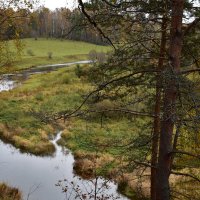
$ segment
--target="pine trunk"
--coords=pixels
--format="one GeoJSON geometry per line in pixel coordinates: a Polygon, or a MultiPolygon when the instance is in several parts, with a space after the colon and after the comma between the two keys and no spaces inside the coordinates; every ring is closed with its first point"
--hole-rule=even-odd
{"type": "Polygon", "coordinates": [[[160,48],[160,53],[157,70],[161,72],[158,72],[156,79],[156,89],[155,106],[154,111],[155,115],[154,122],[153,136],[152,143],[152,151],[151,166],[153,166],[151,169],[151,200],[156,200],[156,185],[157,175],[157,171],[156,166],[157,168],[158,153],[159,145],[160,125],[160,114],[161,106],[162,90],[161,86],[162,82],[161,73],[163,70],[164,61],[164,57],[166,52],[166,43],[167,37],[166,39],[167,25],[167,20],[165,16],[163,16],[162,25],[161,41],[160,48]]]}
{"type": "Polygon", "coordinates": [[[174,129],[176,108],[175,103],[176,105],[177,93],[178,93],[177,88],[177,82],[176,78],[180,70],[180,59],[182,47],[182,24],[183,12],[184,0],[173,0],[172,3],[171,29],[170,35],[169,64],[166,70],[167,81],[164,87],[164,93],[163,116],[161,124],[160,138],[159,149],[158,168],[157,177],[157,200],[170,200],[170,191],[169,180],[171,165],[171,157],[169,153],[172,149],[172,138],[174,129]]]}

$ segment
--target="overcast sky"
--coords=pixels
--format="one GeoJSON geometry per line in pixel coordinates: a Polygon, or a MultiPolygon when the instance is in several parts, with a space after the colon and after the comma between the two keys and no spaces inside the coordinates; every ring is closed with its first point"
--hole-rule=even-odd
{"type": "Polygon", "coordinates": [[[76,4],[77,0],[40,0],[41,3],[46,7],[51,8],[49,9],[54,10],[56,8],[65,7],[72,8],[76,6],[76,4]]]}
{"type": "MultiPolygon", "coordinates": [[[[77,7],[77,1],[79,0],[40,0],[40,3],[46,7],[47,7],[52,10],[56,9],[54,8],[67,7],[71,9],[77,7]]],[[[83,0],[84,3],[87,0],[83,0]]],[[[197,3],[196,3],[196,5],[200,5],[197,3]]],[[[196,2],[199,1],[197,0],[196,0],[196,2]]]]}

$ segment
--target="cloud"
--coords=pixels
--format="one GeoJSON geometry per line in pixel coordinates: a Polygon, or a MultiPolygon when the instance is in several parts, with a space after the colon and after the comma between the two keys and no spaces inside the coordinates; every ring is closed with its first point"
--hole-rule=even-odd
{"type": "Polygon", "coordinates": [[[77,0],[43,0],[41,3],[46,7],[52,10],[57,9],[55,8],[66,7],[71,9],[77,6],[77,0]]]}

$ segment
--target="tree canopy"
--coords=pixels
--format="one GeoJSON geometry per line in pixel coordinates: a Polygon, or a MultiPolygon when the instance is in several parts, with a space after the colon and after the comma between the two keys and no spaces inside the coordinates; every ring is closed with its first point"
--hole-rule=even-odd
{"type": "MultiPolygon", "coordinates": [[[[199,167],[199,106],[199,50],[196,45],[199,41],[199,28],[200,24],[199,7],[197,1],[185,1],[181,0],[167,1],[153,1],[149,0],[135,1],[126,1],[92,0],[85,3],[81,0],[78,0],[79,4],[79,8],[84,15],[86,20],[95,28],[97,32],[109,42],[113,47],[113,53],[104,64],[95,64],[90,77],[93,82],[98,88],[87,96],[87,99],[92,98],[94,102],[108,100],[113,103],[112,108],[106,109],[97,112],[105,113],[113,111],[134,116],[133,127],[138,127],[135,138],[123,140],[122,145],[128,146],[127,157],[129,160],[128,168],[146,167],[151,169],[151,200],[187,199],[188,196],[193,199],[198,199],[199,195],[196,187],[192,192],[187,189],[187,185],[188,177],[192,181],[200,182],[199,175],[195,169],[199,167]],[[177,185],[173,186],[173,175],[187,177],[181,188],[177,185]],[[133,153],[140,149],[142,153],[138,155],[133,153]],[[141,119],[144,123],[137,123],[141,119]]],[[[64,118],[68,116],[68,113],[64,113],[64,118]]]]}

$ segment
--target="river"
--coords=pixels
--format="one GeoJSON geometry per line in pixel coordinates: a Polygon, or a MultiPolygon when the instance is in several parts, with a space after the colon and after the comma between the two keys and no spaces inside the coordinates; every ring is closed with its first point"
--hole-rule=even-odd
{"type": "MultiPolygon", "coordinates": [[[[61,137],[62,132],[58,130],[57,136],[51,141],[55,146],[56,151],[53,156],[43,157],[37,156],[26,153],[22,153],[10,144],[6,144],[0,141],[0,182],[4,182],[11,186],[17,187],[22,191],[24,200],[68,200],[81,199],[76,195],[83,195],[90,192],[92,196],[96,192],[97,196],[101,197],[103,195],[109,197],[108,199],[115,199],[126,200],[128,199],[117,192],[117,186],[115,183],[100,177],[94,180],[84,180],[74,174],[73,169],[74,158],[72,153],[69,150],[58,145],[57,142],[61,137]],[[68,192],[62,192],[62,185],[68,185],[68,192]],[[73,190],[78,187],[81,190],[73,190]],[[94,187],[96,182],[98,187],[94,187]]],[[[91,61],[82,61],[74,63],[70,63],[59,65],[54,65],[42,66],[29,70],[25,70],[16,74],[2,75],[0,82],[0,92],[13,89],[24,82],[20,82],[21,78],[26,79],[32,74],[37,73],[43,73],[49,71],[55,70],[61,67],[69,66],[73,64],[89,63],[91,61]]],[[[86,199],[90,199],[88,196],[86,199]]]]}

